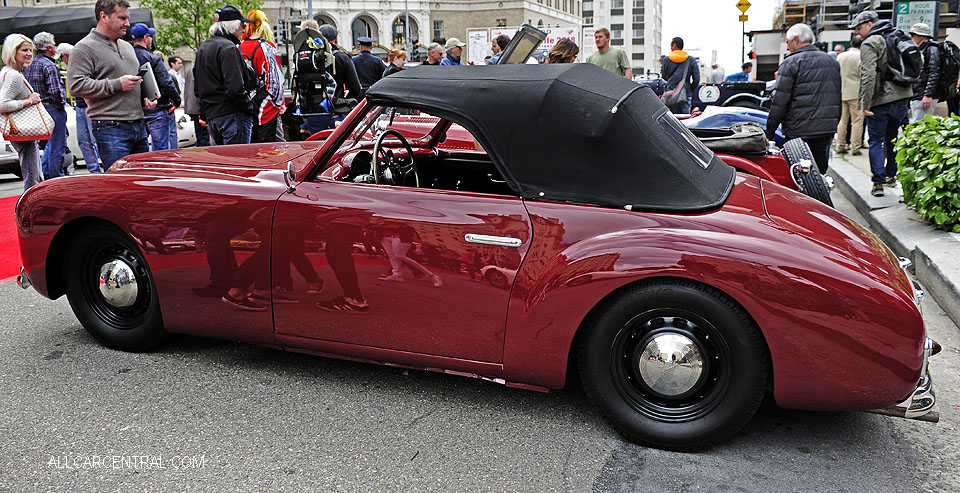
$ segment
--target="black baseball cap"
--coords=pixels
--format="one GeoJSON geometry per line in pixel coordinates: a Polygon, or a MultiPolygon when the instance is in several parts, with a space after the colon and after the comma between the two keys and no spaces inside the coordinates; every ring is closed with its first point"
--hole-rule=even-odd
{"type": "Polygon", "coordinates": [[[215,12],[214,18],[216,22],[220,22],[236,20],[240,20],[246,23],[253,23],[252,19],[245,17],[240,9],[233,5],[225,5],[225,6],[218,8],[215,12]]]}

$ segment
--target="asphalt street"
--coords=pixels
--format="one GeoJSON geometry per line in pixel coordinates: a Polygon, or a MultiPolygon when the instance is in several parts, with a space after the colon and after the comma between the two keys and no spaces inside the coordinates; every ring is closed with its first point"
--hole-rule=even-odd
{"type": "MultiPolygon", "coordinates": [[[[151,354],[122,353],[101,347],[79,325],[64,297],[53,302],[8,282],[0,286],[0,491],[88,491],[111,490],[166,491],[278,490],[369,491],[636,491],[642,489],[680,491],[818,491],[829,490],[886,491],[960,491],[960,425],[960,332],[928,296],[923,307],[929,334],[945,347],[931,364],[942,422],[933,424],[862,413],[830,413],[781,410],[768,401],[750,424],[731,441],[704,452],[687,454],[660,451],[626,443],[602,421],[577,385],[548,394],[512,389],[480,380],[295,354],[232,342],[180,336],[151,354]]],[[[0,179],[0,191],[17,193],[20,182],[0,179]]],[[[835,192],[840,210],[856,219],[854,210],[835,192]]]]}

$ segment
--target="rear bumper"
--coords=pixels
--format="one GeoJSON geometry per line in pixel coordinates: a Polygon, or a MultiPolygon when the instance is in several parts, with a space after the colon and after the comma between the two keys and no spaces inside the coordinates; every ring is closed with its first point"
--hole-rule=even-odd
{"type": "Polygon", "coordinates": [[[928,370],[929,357],[939,352],[940,345],[931,339],[927,338],[924,345],[924,353],[921,376],[915,389],[907,399],[897,405],[884,409],[880,409],[869,411],[874,413],[933,422],[939,422],[939,413],[932,412],[936,399],[931,376],[928,370]]]}

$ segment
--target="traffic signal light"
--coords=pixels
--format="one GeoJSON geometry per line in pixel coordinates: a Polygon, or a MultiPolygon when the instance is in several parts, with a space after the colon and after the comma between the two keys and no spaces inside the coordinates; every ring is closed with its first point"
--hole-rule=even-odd
{"type": "Polygon", "coordinates": [[[815,37],[818,37],[819,32],[820,16],[815,14],[811,19],[809,25],[814,34],[815,37]]]}

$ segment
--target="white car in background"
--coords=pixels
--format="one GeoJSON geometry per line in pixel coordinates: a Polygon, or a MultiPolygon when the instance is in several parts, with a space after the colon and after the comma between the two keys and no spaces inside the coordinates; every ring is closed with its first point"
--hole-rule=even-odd
{"type": "MultiPolygon", "coordinates": [[[[64,168],[67,174],[72,174],[77,166],[82,166],[83,156],[77,140],[76,121],[75,110],[73,106],[66,106],[67,118],[67,150],[64,161],[64,168]]],[[[10,143],[0,138],[0,174],[11,173],[22,179],[18,155],[10,143]]],[[[184,113],[183,109],[178,108],[175,112],[178,129],[178,146],[182,148],[196,145],[196,138],[193,123],[190,117],[184,113]]]]}

